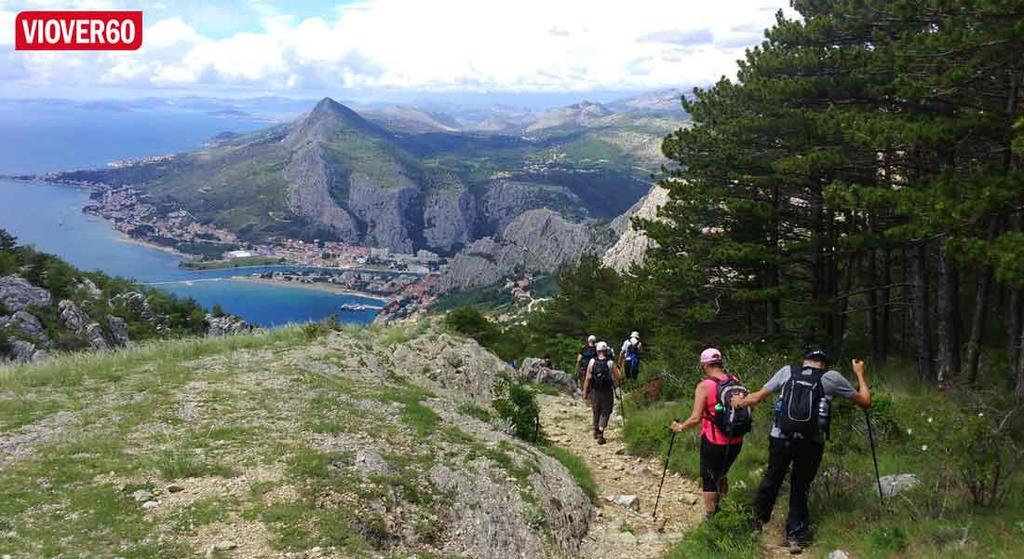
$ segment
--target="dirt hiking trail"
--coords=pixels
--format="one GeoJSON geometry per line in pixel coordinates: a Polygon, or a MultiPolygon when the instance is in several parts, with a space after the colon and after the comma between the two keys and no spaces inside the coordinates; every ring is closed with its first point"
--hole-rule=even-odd
{"type": "Polygon", "coordinates": [[[598,497],[597,512],[579,556],[598,559],[662,558],[671,546],[680,540],[685,532],[703,520],[702,495],[697,483],[671,472],[666,476],[656,520],[650,515],[654,506],[663,465],[662,458],[642,458],[626,455],[622,432],[622,422],[617,405],[606,433],[607,445],[598,445],[592,435],[590,406],[577,397],[540,395],[541,422],[551,443],[571,451],[582,459],[590,469],[596,483],[598,497]],[[634,510],[614,501],[616,497],[630,495],[638,497],[639,510],[634,510]]]}

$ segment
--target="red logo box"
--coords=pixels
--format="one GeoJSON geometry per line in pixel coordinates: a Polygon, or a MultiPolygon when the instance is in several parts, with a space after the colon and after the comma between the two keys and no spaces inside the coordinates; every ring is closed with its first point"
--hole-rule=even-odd
{"type": "Polygon", "coordinates": [[[143,16],[141,11],[22,11],[15,17],[15,50],[137,50],[142,45],[143,27],[143,16]]]}

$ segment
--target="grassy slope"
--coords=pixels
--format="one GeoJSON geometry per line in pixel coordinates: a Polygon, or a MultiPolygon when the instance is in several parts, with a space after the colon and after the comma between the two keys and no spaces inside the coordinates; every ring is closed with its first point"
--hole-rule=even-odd
{"type": "Polygon", "coordinates": [[[40,364],[0,369],[0,442],[7,457],[0,455],[0,550],[19,556],[55,556],[179,557],[206,550],[212,542],[229,539],[240,544],[236,554],[251,556],[327,545],[352,557],[374,552],[388,536],[382,514],[367,508],[367,503],[399,497],[400,509],[389,513],[413,529],[426,548],[439,531],[439,511],[451,496],[439,492],[422,476],[429,465],[487,459],[516,479],[527,479],[530,465],[512,447],[485,445],[447,422],[423,402],[432,395],[395,375],[385,380],[337,377],[338,371],[351,370],[359,348],[386,348],[406,340],[413,332],[403,328],[372,328],[358,330],[358,348],[337,347],[357,336],[316,341],[316,328],[287,327],[266,333],[215,339],[189,339],[144,345],[103,355],[71,354],[40,364]],[[350,437],[388,440],[390,451],[383,456],[398,469],[393,475],[354,478],[353,458],[334,444],[350,437]],[[161,504],[148,513],[131,496],[139,488],[155,493],[161,504]],[[172,495],[163,487],[174,480],[187,489],[172,495]]]}
{"type": "MultiPolygon", "coordinates": [[[[879,505],[863,414],[845,401],[834,406],[833,433],[812,491],[811,508],[817,527],[817,544],[803,556],[824,557],[832,550],[842,549],[859,558],[922,557],[1023,557],[1024,509],[1020,479],[1003,508],[974,507],[964,489],[941,490],[941,466],[957,460],[955,448],[950,455],[938,449],[951,431],[962,428],[951,421],[956,409],[944,396],[904,381],[900,370],[868,371],[876,403],[873,419],[881,474],[916,473],[924,479],[921,488],[893,498],[884,509],[879,505]]],[[[727,513],[693,531],[671,553],[670,558],[757,557],[761,551],[756,540],[750,538],[747,509],[767,464],[767,436],[773,399],[756,409],[755,430],[746,437],[743,449],[729,476],[732,490],[726,506],[727,513]]],[[[674,385],[668,382],[668,389],[680,394],[675,403],[665,403],[630,411],[626,437],[630,452],[643,455],[654,453],[663,456],[669,444],[667,426],[674,417],[685,417],[689,413],[696,370],[682,374],[674,385]]],[[[746,351],[736,351],[729,355],[733,372],[742,376],[748,387],[757,388],[786,360],[783,356],[765,358],[746,351]]],[[[695,478],[699,475],[698,435],[690,431],[677,436],[669,468],[695,478]]],[[[788,484],[780,494],[772,521],[765,533],[767,542],[780,542],[787,504],[788,484]]]]}

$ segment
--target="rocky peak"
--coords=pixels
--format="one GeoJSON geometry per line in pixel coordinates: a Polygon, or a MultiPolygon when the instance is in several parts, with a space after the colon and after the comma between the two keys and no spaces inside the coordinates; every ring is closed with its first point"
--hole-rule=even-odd
{"type": "Polygon", "coordinates": [[[290,133],[285,137],[285,143],[295,147],[299,147],[306,144],[316,144],[330,141],[346,131],[357,131],[377,135],[388,134],[385,130],[370,122],[351,109],[326,96],[306,115],[295,122],[290,133]]]}

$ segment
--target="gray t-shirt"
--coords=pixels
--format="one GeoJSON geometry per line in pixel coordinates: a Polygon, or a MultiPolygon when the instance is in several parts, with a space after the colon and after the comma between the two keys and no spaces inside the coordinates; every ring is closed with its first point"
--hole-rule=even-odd
{"type": "MultiPolygon", "coordinates": [[[[858,393],[851,383],[837,371],[829,370],[822,377],[822,387],[827,397],[838,396],[850,398],[858,393]]],[[[791,377],[791,366],[787,365],[779,369],[772,378],[768,380],[762,389],[774,393],[780,392],[791,377]]],[[[778,428],[777,420],[773,420],[770,436],[776,438],[789,438],[778,428]]],[[[815,439],[824,443],[824,437],[820,435],[815,439]]]]}

